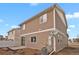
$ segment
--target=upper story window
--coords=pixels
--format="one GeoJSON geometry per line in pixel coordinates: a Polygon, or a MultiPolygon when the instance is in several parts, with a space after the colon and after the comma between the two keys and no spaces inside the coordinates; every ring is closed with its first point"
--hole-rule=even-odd
{"type": "Polygon", "coordinates": [[[44,14],[44,15],[40,17],[40,24],[47,22],[47,14],[44,14]]]}
{"type": "Polygon", "coordinates": [[[25,30],[25,24],[23,24],[22,30],[25,30]]]}

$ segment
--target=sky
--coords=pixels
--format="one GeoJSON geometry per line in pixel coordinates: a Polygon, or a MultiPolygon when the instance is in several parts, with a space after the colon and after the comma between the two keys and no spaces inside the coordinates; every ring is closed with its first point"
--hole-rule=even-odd
{"type": "MultiPolygon", "coordinates": [[[[44,10],[53,5],[53,3],[39,3],[41,4],[37,3],[0,3],[0,34],[2,35],[6,35],[6,34],[10,29],[18,27],[19,24],[33,16],[39,13],[44,10]]],[[[68,30],[67,31],[69,35],[70,39],[71,38],[79,36],[79,4],[77,3],[62,3],[58,5],[64,10],[64,11],[66,15],[67,22],[68,26],[68,30]]]]}

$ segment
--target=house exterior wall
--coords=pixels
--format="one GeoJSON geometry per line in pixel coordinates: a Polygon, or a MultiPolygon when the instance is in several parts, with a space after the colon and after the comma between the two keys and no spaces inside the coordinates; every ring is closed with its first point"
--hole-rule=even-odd
{"type": "Polygon", "coordinates": [[[46,47],[47,46],[49,33],[51,31],[46,31],[48,32],[44,32],[35,34],[27,35],[26,38],[26,47],[29,48],[40,49],[41,51],[42,47],[46,47]],[[31,37],[34,37],[32,36],[36,36],[36,42],[31,42],[31,37]]]}
{"type": "MultiPolygon", "coordinates": [[[[47,22],[40,24],[40,18],[42,15],[39,17],[37,17],[37,18],[30,21],[24,24],[27,26],[25,26],[25,30],[22,30],[21,31],[22,36],[20,37],[24,36],[25,38],[25,46],[28,48],[37,49],[41,50],[43,47],[47,47],[48,43],[48,38],[51,30],[43,32],[35,33],[36,34],[25,35],[23,34],[27,34],[40,31],[47,30],[53,28],[54,27],[54,23],[53,25],[54,21],[53,18],[54,20],[53,16],[54,18],[53,11],[54,10],[47,12],[49,13],[44,13],[47,14],[47,22]],[[36,42],[35,43],[30,41],[32,36],[36,36],[36,42]]],[[[22,29],[23,25],[22,24],[21,29],[22,29]]],[[[49,52],[51,49],[50,47],[49,52]]],[[[53,30],[54,29],[52,29],[52,30],[53,30]]],[[[53,45],[52,46],[53,48],[53,45]]]]}
{"type": "MultiPolygon", "coordinates": [[[[44,13],[47,14],[47,22],[40,24],[40,18],[42,15],[39,17],[37,17],[37,18],[30,21],[26,23],[25,22],[26,27],[25,25],[25,30],[20,31],[23,32],[21,34],[31,33],[34,32],[43,30],[51,28],[53,28],[53,23],[52,25],[53,21],[53,14],[52,16],[53,12],[52,14],[53,11],[52,11],[48,13],[44,13]]],[[[24,24],[23,24],[21,27],[22,28],[24,24]]]]}
{"type": "Polygon", "coordinates": [[[61,11],[57,10],[55,12],[55,21],[56,27],[55,25],[56,29],[58,29],[61,33],[57,34],[60,35],[54,39],[56,39],[56,51],[58,51],[66,47],[67,47],[68,43],[67,45],[68,40],[67,33],[67,26],[65,20],[64,15],[61,11]],[[64,34],[61,34],[62,32],[64,34]]]}
{"type": "Polygon", "coordinates": [[[56,52],[60,51],[61,50],[66,47],[67,47],[67,41],[68,43],[67,38],[68,37],[66,37],[59,33],[60,37],[56,37],[55,40],[56,38],[56,52]]]}
{"type": "Polygon", "coordinates": [[[55,15],[56,17],[55,17],[56,20],[55,20],[56,28],[65,34],[67,34],[66,30],[67,31],[67,26],[65,25],[66,24],[65,19],[63,15],[65,15],[60,11],[60,13],[58,13],[59,12],[58,10],[55,11],[55,15]],[[63,15],[61,15],[62,13],[63,15]],[[63,17],[61,18],[61,17],[63,17]],[[63,18],[63,19],[62,18],[63,18]],[[60,25],[60,26],[59,25],[60,25]]]}

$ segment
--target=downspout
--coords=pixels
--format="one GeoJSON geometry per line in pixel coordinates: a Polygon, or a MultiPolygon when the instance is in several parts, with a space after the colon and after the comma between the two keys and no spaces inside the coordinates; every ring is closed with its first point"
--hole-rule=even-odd
{"type": "MultiPolygon", "coordinates": [[[[56,30],[55,27],[56,29],[55,18],[55,7],[53,12],[54,18],[54,32],[56,30]]],[[[54,46],[54,51],[56,51],[56,42],[55,44],[56,40],[55,42],[55,36],[53,36],[54,38],[54,42],[53,40],[54,46]]]]}

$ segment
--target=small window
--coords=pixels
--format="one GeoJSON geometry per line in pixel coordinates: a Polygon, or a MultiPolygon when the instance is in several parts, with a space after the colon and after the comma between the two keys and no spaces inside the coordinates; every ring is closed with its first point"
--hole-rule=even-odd
{"type": "Polygon", "coordinates": [[[36,42],[36,37],[31,37],[31,42],[36,42]]]}
{"type": "Polygon", "coordinates": [[[43,16],[41,16],[40,19],[40,24],[43,23],[43,16]]]}
{"type": "Polygon", "coordinates": [[[21,45],[24,46],[25,46],[25,37],[21,37],[21,45]]]}
{"type": "Polygon", "coordinates": [[[25,29],[25,23],[22,28],[24,31],[25,29]]]}
{"type": "Polygon", "coordinates": [[[44,15],[40,17],[40,24],[47,22],[47,14],[44,14],[44,15]]]}
{"type": "Polygon", "coordinates": [[[43,17],[43,21],[46,22],[47,22],[47,14],[44,14],[43,17]]]}

